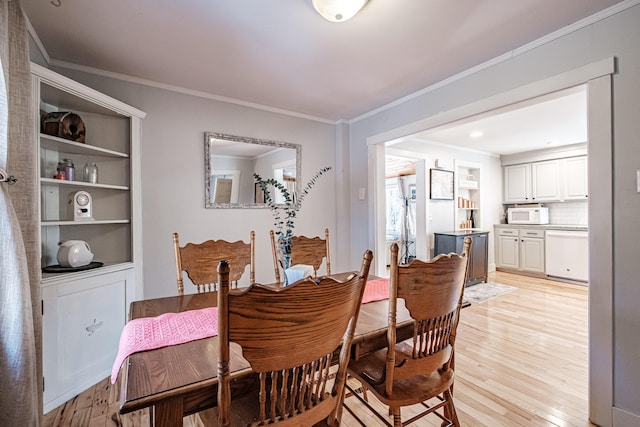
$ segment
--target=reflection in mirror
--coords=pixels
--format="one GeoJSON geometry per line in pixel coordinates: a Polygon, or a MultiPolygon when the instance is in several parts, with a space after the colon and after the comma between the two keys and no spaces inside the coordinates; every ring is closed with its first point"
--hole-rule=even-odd
{"type": "MultiPolygon", "coordinates": [[[[301,146],[298,144],[221,134],[209,132],[205,132],[205,208],[265,208],[264,196],[259,185],[255,184],[253,174],[255,173],[266,179],[273,178],[283,183],[289,190],[291,194],[299,194],[301,190],[300,182],[297,178],[301,172],[301,146]]],[[[278,203],[283,201],[279,191],[275,196],[278,203]]]]}

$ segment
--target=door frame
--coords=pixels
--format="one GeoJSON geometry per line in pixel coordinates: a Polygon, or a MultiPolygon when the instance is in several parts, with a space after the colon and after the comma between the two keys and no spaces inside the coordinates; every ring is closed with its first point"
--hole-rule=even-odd
{"type": "MultiPolygon", "coordinates": [[[[603,261],[590,264],[589,273],[589,418],[595,425],[612,426],[613,390],[613,194],[612,84],[611,77],[615,70],[615,57],[605,59],[474,102],[367,138],[369,175],[370,210],[374,218],[370,225],[370,246],[379,251],[384,248],[384,232],[380,233],[379,225],[384,223],[384,146],[386,142],[522,101],[583,84],[587,85],[589,176],[589,258],[603,261]]],[[[374,267],[376,272],[380,272],[379,259],[374,267]]]]}

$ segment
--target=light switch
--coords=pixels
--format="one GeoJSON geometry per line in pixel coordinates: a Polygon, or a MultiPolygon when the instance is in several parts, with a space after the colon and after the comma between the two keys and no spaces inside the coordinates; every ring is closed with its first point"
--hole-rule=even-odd
{"type": "Polygon", "coordinates": [[[358,189],[360,190],[359,191],[358,196],[359,200],[365,200],[365,189],[366,188],[362,187],[358,189]]]}
{"type": "Polygon", "coordinates": [[[640,169],[637,169],[636,174],[637,192],[638,193],[640,193],[640,169]]]}

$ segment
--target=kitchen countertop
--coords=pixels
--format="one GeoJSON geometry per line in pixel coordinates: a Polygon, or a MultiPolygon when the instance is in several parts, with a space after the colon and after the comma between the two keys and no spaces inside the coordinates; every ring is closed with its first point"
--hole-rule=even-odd
{"type": "Polygon", "coordinates": [[[489,231],[485,231],[472,229],[473,230],[463,230],[444,232],[434,232],[434,234],[446,235],[459,236],[469,235],[480,234],[485,234],[489,233],[489,231]]]}
{"type": "Polygon", "coordinates": [[[588,225],[578,225],[546,224],[542,225],[524,224],[494,224],[494,228],[523,228],[536,229],[551,230],[574,231],[588,231],[588,225]]]}

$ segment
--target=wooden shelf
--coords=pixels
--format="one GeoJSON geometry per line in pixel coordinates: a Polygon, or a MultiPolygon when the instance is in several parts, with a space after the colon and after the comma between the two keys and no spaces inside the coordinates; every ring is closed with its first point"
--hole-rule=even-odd
{"type": "Polygon", "coordinates": [[[114,219],[110,220],[89,220],[81,221],[59,220],[55,221],[51,220],[47,221],[42,221],[40,226],[65,226],[88,225],[92,225],[115,224],[126,224],[130,223],[130,219],[114,219]]]}
{"type": "Polygon", "coordinates": [[[92,269],[75,272],[65,273],[42,273],[42,283],[43,287],[62,282],[84,277],[90,277],[104,274],[110,272],[115,272],[132,268],[133,264],[129,261],[122,262],[105,262],[103,266],[92,269]]]}
{"type": "Polygon", "coordinates": [[[85,188],[98,188],[129,191],[127,190],[131,189],[127,186],[114,185],[106,184],[101,184],[97,183],[95,184],[82,181],[75,181],[61,180],[50,178],[40,178],[41,184],[46,184],[62,186],[69,186],[85,188]]]}
{"type": "Polygon", "coordinates": [[[479,189],[477,181],[468,181],[466,182],[462,182],[459,184],[459,188],[462,189],[466,189],[475,190],[479,189]],[[472,182],[476,184],[471,184],[472,182]]]}
{"type": "Polygon", "coordinates": [[[76,142],[49,135],[40,133],[40,146],[43,148],[59,152],[70,154],[88,155],[109,157],[118,158],[129,158],[129,154],[81,143],[76,142]]]}

